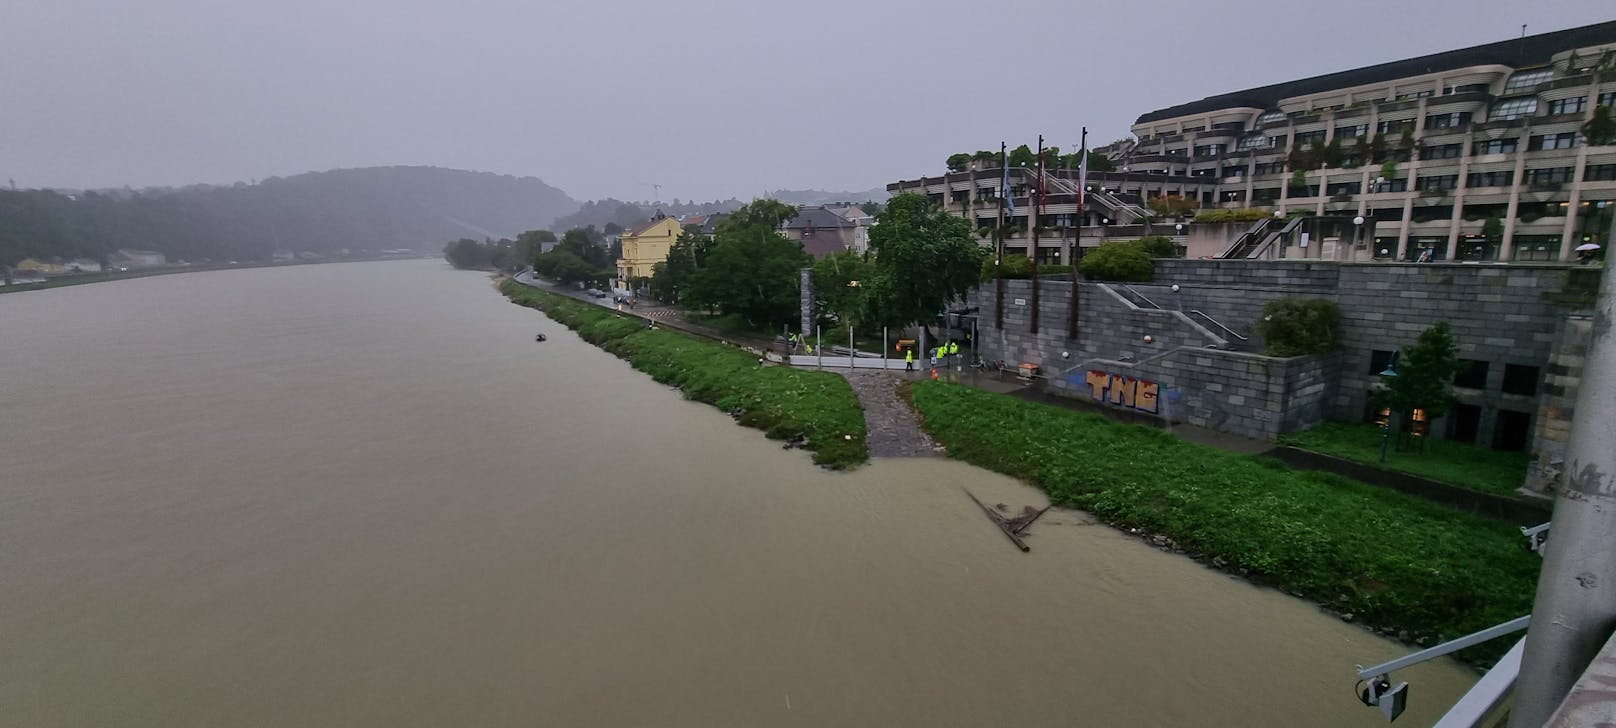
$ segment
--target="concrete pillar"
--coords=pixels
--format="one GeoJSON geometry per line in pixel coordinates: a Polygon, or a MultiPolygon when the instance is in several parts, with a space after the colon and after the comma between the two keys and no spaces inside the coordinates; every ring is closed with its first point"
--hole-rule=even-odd
{"type": "MultiPolygon", "coordinates": [[[[1513,174],[1514,184],[1511,189],[1504,225],[1503,236],[1498,256],[1500,260],[1509,260],[1512,253],[1514,231],[1516,227],[1520,192],[1525,183],[1523,178],[1526,153],[1523,147],[1517,151],[1513,174]]],[[[1523,127],[1521,140],[1524,145],[1529,138],[1530,126],[1523,127]]]]}
{"type": "Polygon", "coordinates": [[[1616,312],[1616,287],[1606,275],[1595,308],[1592,336],[1575,406],[1564,481],[1553,510],[1552,527],[1534,601],[1532,625],[1527,635],[1510,723],[1511,728],[1538,728],[1550,717],[1611,634],[1616,621],[1616,556],[1608,546],[1616,540],[1616,332],[1611,331],[1616,312]]]}
{"type": "Polygon", "coordinates": [[[1402,224],[1397,245],[1396,259],[1400,261],[1406,260],[1409,249],[1409,242],[1411,231],[1411,220],[1414,194],[1406,191],[1402,204],[1402,224]]]}
{"type": "MultiPolygon", "coordinates": [[[[1569,261],[1573,259],[1573,249],[1581,243],[1576,234],[1576,223],[1579,217],[1581,197],[1581,189],[1587,158],[1587,145],[1580,145],[1575,163],[1574,177],[1568,202],[1566,221],[1562,229],[1562,243],[1556,260],[1569,261]]],[[[1590,100],[1590,109],[1593,105],[1592,100],[1598,97],[1593,95],[1590,100]]],[[[1609,240],[1601,244],[1609,245],[1609,240]]]]}
{"type": "Polygon", "coordinates": [[[800,326],[799,331],[805,339],[813,330],[814,315],[813,308],[813,277],[811,268],[805,268],[800,270],[800,326]]]}

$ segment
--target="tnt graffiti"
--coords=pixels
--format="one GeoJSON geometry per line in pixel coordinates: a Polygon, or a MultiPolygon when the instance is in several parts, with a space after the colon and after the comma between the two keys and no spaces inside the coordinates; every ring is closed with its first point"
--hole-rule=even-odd
{"type": "Polygon", "coordinates": [[[1094,400],[1154,414],[1158,413],[1159,403],[1159,384],[1155,382],[1097,370],[1088,370],[1085,381],[1094,400]]]}

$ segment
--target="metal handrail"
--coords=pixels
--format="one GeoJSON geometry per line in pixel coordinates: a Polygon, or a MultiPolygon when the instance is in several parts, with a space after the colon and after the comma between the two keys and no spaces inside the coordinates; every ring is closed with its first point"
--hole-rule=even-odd
{"type": "Polygon", "coordinates": [[[1122,288],[1123,288],[1147,303],[1152,307],[1158,310],[1165,310],[1161,306],[1132,287],[1123,284],[1122,288]]]}
{"type": "Polygon", "coordinates": [[[1209,315],[1199,310],[1191,309],[1187,313],[1198,315],[1204,318],[1209,322],[1228,333],[1230,335],[1243,342],[1249,340],[1248,337],[1241,335],[1232,329],[1218,321],[1209,315]]]}

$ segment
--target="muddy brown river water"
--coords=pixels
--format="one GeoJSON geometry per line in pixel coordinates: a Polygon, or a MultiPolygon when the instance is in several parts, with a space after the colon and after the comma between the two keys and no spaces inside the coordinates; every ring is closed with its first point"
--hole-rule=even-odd
{"type": "MultiPolygon", "coordinates": [[[[1016,551],[959,490],[967,484],[988,503],[1043,504],[1034,488],[942,458],[886,460],[847,474],[825,472],[707,406],[691,403],[531,311],[505,303],[483,276],[432,260],[183,274],[0,296],[0,724],[38,726],[445,726],[1382,726],[1352,695],[1353,668],[1407,652],[1302,602],[1207,569],[1070,512],[1053,512],[1033,528],[1031,554],[1016,551]]],[[[1444,661],[1399,675],[1414,684],[1403,725],[1428,725],[1475,677],[1444,661]]]]}

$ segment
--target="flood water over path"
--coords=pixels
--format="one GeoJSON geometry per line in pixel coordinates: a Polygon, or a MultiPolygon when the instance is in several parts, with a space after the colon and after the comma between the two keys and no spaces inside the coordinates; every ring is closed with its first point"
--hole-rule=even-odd
{"type": "MultiPolygon", "coordinates": [[[[945,458],[882,460],[849,474],[828,473],[707,406],[691,403],[528,309],[507,304],[480,274],[454,271],[432,260],[185,274],[0,296],[0,723],[21,725],[948,726],[1383,726],[1351,693],[1353,668],[1407,651],[1272,590],[1255,588],[1065,511],[1034,525],[1031,554],[1017,552],[960,491],[967,485],[988,503],[1043,504],[1034,488],[945,458]]],[[[1415,684],[1405,725],[1426,725],[1474,679],[1444,662],[1399,675],[1415,684]]]]}

